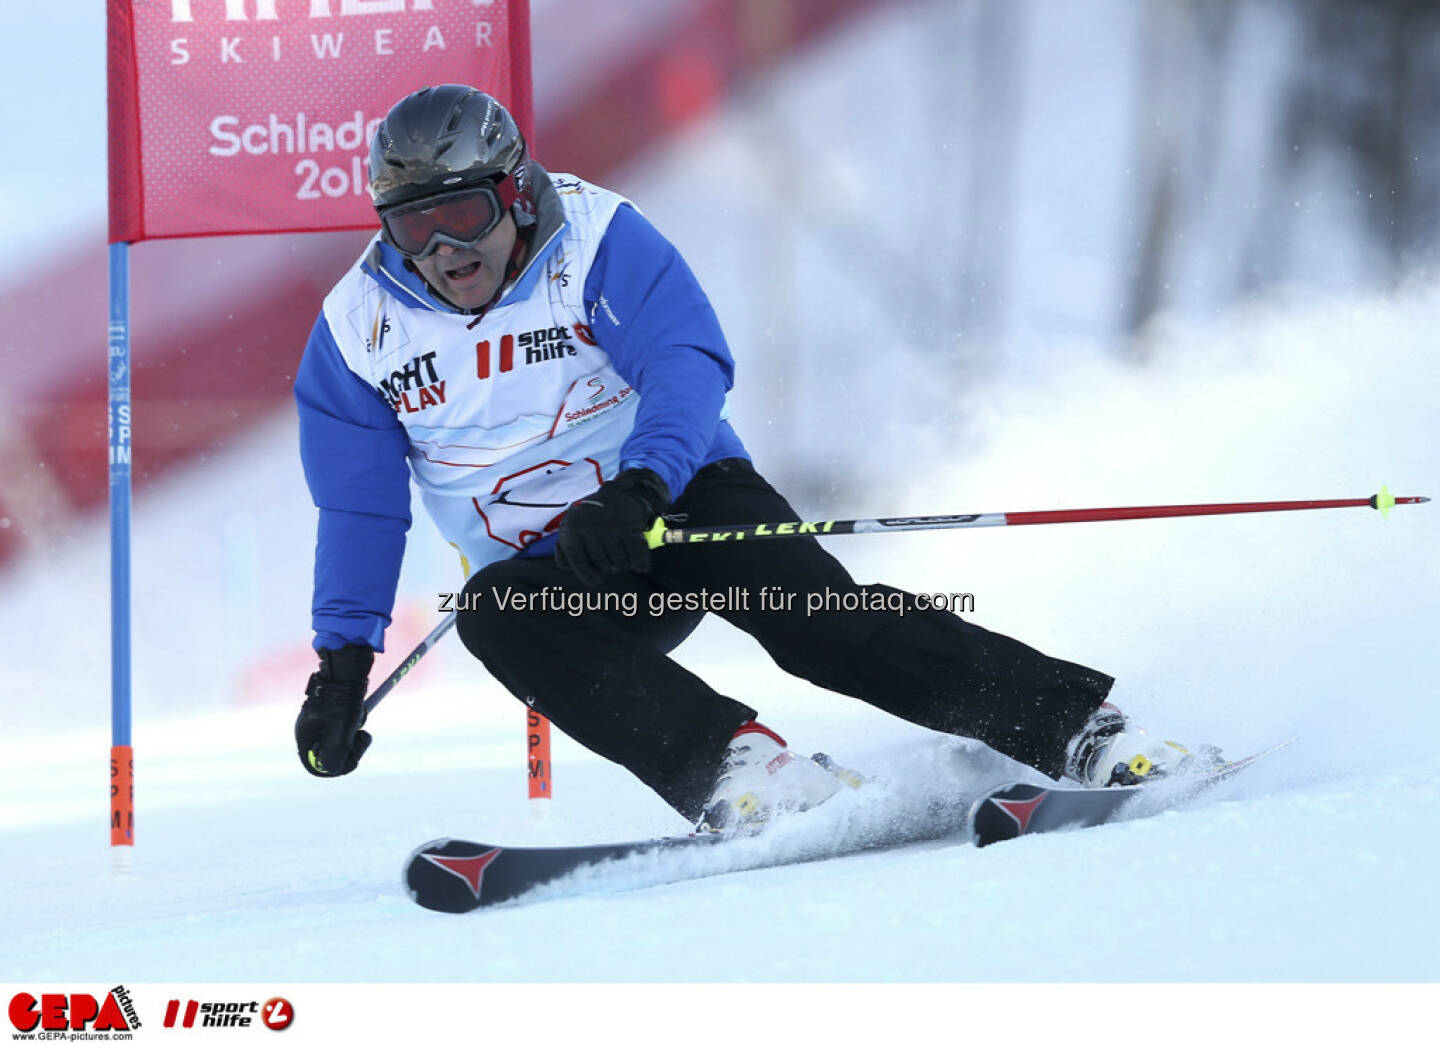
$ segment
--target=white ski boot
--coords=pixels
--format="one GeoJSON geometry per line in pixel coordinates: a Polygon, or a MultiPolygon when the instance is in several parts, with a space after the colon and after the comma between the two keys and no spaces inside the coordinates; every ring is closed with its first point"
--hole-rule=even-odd
{"type": "Polygon", "coordinates": [[[1106,702],[1095,711],[1068,745],[1064,775],[1088,788],[1097,788],[1139,784],[1220,765],[1224,759],[1216,747],[1202,747],[1197,755],[1174,741],[1159,741],[1143,729],[1132,724],[1119,709],[1106,702]]]}
{"type": "Polygon", "coordinates": [[[824,754],[805,759],[792,753],[778,735],[753,720],[739,728],[726,750],[718,778],[696,826],[699,832],[752,831],[778,815],[811,809],[832,797],[845,785],[859,786],[859,777],[835,765],[824,754]]]}

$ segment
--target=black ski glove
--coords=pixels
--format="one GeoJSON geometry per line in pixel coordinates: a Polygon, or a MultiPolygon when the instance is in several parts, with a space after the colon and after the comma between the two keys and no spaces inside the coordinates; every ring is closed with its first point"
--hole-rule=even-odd
{"type": "Polygon", "coordinates": [[[365,646],[349,644],[338,650],[320,649],[321,668],[311,675],[306,690],[306,696],[295,725],[295,737],[301,763],[312,775],[327,777],[340,776],[353,771],[372,741],[371,735],[361,729],[367,715],[363,704],[374,655],[373,649],[365,646]]]}
{"type": "Polygon", "coordinates": [[[643,534],[670,501],[669,492],[663,479],[650,469],[634,468],[624,471],[592,493],[570,506],[559,529],[555,554],[557,564],[574,572],[583,584],[596,587],[609,576],[625,571],[648,572],[650,565],[650,551],[643,534]]]}

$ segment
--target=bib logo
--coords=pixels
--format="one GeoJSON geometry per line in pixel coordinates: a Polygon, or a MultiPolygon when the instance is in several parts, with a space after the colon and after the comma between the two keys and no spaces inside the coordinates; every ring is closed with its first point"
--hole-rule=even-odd
{"type": "Polygon", "coordinates": [[[575,347],[570,341],[571,333],[568,327],[553,327],[519,334],[518,344],[524,351],[526,364],[556,359],[577,354],[575,347]]]}
{"type": "MultiPolygon", "coordinates": [[[[558,326],[524,332],[517,335],[505,334],[500,339],[496,368],[499,373],[508,373],[515,367],[517,342],[523,353],[522,365],[526,365],[574,356],[578,353],[571,339],[571,331],[568,327],[558,326]]],[[[492,372],[492,356],[491,341],[486,340],[476,343],[477,379],[488,380],[492,372]]]]}
{"type": "MultiPolygon", "coordinates": [[[[112,1039],[129,1040],[141,1025],[132,1000],[124,986],[117,986],[105,995],[103,1002],[89,994],[45,993],[39,996],[24,992],[15,995],[9,1003],[8,1014],[12,1025],[24,1035],[41,1032],[42,1036],[69,1030],[73,1039],[77,1030],[93,1033],[116,1033],[112,1039]]],[[[16,1039],[24,1040],[28,1038],[17,1035],[16,1039]]]]}
{"type": "Polygon", "coordinates": [[[489,537],[516,550],[521,550],[556,530],[571,503],[603,484],[603,474],[599,463],[590,457],[575,461],[551,460],[499,479],[487,499],[473,498],[473,506],[483,520],[489,537]]]}
{"type": "Polygon", "coordinates": [[[446,400],[445,380],[439,379],[434,362],[436,352],[430,352],[413,358],[404,366],[379,382],[379,389],[395,412],[408,414],[421,412],[432,406],[444,404],[446,400]]]}

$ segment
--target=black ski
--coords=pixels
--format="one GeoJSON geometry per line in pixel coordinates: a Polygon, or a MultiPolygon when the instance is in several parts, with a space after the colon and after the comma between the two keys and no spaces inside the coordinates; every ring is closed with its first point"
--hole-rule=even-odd
{"type": "Polygon", "coordinates": [[[678,835],[638,841],[574,846],[508,847],[448,838],[429,842],[416,849],[407,860],[404,877],[407,892],[418,905],[441,912],[462,913],[519,899],[536,900],[546,885],[557,885],[555,895],[638,888],[752,869],[802,863],[946,838],[963,838],[968,810],[965,804],[928,799],[920,816],[896,815],[881,823],[858,821],[820,821],[798,817],[773,825],[762,833],[737,835],[714,833],[678,835]]]}
{"type": "Polygon", "coordinates": [[[511,847],[447,838],[427,842],[412,852],[405,866],[404,882],[409,896],[422,907],[448,913],[463,913],[512,901],[541,899],[546,886],[555,886],[552,896],[636,888],[746,870],[807,862],[943,839],[969,839],[980,846],[1030,833],[1076,828],[1156,813],[1173,807],[1285,745],[1281,744],[1192,779],[1095,790],[1053,788],[1014,783],[990,791],[971,807],[931,795],[920,804],[922,815],[898,814],[867,826],[836,822],[831,829],[813,831],[815,812],[776,824],[759,835],[691,834],[609,844],[511,847]]]}
{"type": "Polygon", "coordinates": [[[1096,789],[1066,788],[1015,782],[995,788],[975,802],[970,818],[970,838],[979,847],[1025,835],[1090,827],[1120,820],[1155,815],[1182,803],[1292,742],[1293,738],[1246,757],[1223,764],[1201,775],[1152,783],[1096,789]]]}
{"type": "Polygon", "coordinates": [[[454,839],[440,839],[426,843],[412,853],[406,865],[405,884],[410,897],[421,906],[441,912],[460,913],[509,901],[582,869],[662,851],[712,846],[725,840],[725,834],[696,834],[672,836],[642,841],[592,845],[528,847],[505,847],[454,839]]]}

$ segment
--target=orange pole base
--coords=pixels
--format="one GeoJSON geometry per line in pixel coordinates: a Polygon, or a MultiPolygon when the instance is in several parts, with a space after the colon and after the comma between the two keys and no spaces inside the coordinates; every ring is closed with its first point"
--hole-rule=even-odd
{"type": "Polygon", "coordinates": [[[111,746],[111,790],[110,794],[111,808],[111,846],[134,846],[134,821],[133,748],[129,746],[111,746]]]}
{"type": "Polygon", "coordinates": [[[553,796],[550,742],[550,723],[547,718],[532,710],[527,710],[528,784],[528,795],[530,799],[548,799],[553,796]]]}

